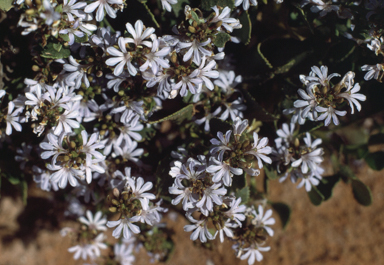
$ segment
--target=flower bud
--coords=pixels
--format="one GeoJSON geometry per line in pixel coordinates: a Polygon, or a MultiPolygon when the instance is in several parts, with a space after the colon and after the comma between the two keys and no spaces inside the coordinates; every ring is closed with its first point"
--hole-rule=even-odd
{"type": "Polygon", "coordinates": [[[115,207],[109,207],[109,211],[114,213],[115,212],[117,211],[117,208],[115,207]]]}
{"type": "Polygon", "coordinates": [[[191,33],[195,33],[196,31],[196,29],[194,27],[190,26],[189,25],[188,29],[191,33]]]}
{"type": "Polygon", "coordinates": [[[115,197],[119,197],[120,195],[120,193],[118,189],[116,188],[113,189],[113,194],[115,197]]]}

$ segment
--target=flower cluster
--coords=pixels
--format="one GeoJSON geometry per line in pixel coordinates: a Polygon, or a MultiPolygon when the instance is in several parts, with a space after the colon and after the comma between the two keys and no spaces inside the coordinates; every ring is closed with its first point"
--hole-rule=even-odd
{"type": "Polygon", "coordinates": [[[275,140],[276,147],[273,151],[274,159],[273,159],[277,169],[278,174],[282,175],[279,181],[282,182],[289,176],[293,184],[299,182],[297,188],[305,187],[306,191],[309,192],[312,188],[312,186],[317,186],[320,182],[324,170],[320,165],[323,160],[323,156],[324,152],[322,148],[318,147],[323,141],[320,139],[312,140],[311,136],[308,132],[303,139],[303,143],[300,143],[300,139],[295,131],[295,124],[289,124],[284,123],[281,128],[276,132],[278,136],[275,140]]]}
{"type": "Polygon", "coordinates": [[[298,93],[301,98],[294,102],[294,108],[284,110],[285,115],[293,113],[291,122],[294,123],[304,124],[306,118],[313,121],[319,121],[324,120],[324,125],[327,126],[331,123],[331,118],[335,126],[339,124],[338,116],[345,116],[347,111],[336,110],[342,105],[344,101],[347,101],[351,109],[351,114],[354,114],[354,105],[358,111],[362,110],[359,101],[366,101],[366,96],[356,92],[360,92],[360,85],[354,82],[355,73],[351,71],[344,75],[340,82],[334,85],[330,82],[332,78],[341,76],[339,74],[335,73],[328,75],[328,66],[323,66],[319,67],[313,66],[308,76],[302,75],[300,77],[301,82],[306,86],[305,90],[299,88],[298,93]]]}

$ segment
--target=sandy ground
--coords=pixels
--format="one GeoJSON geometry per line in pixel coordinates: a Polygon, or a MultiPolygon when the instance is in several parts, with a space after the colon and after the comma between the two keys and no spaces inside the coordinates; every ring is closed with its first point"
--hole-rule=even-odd
{"type": "MultiPolygon", "coordinates": [[[[271,251],[265,254],[262,264],[297,265],[339,265],[382,264],[384,253],[384,171],[376,172],[362,165],[358,177],[371,188],[374,201],[372,205],[368,207],[360,206],[353,198],[351,187],[341,182],[335,187],[333,197],[328,201],[317,207],[311,204],[304,190],[296,190],[295,185],[288,182],[281,184],[275,181],[270,184],[270,200],[286,202],[292,207],[292,213],[291,220],[285,231],[281,228],[279,220],[274,227],[275,235],[270,240],[271,251]]],[[[83,262],[72,260],[72,254],[65,251],[71,245],[70,238],[62,238],[57,229],[41,229],[36,233],[26,237],[14,237],[23,233],[28,235],[28,230],[22,228],[20,224],[30,222],[22,214],[24,208],[21,201],[6,197],[1,197],[0,202],[0,265],[19,265],[23,264],[34,265],[62,265],[83,264],[83,262]]],[[[216,239],[214,243],[214,250],[202,249],[194,245],[189,239],[189,234],[182,231],[183,227],[186,223],[184,218],[180,217],[173,221],[169,221],[168,225],[177,231],[173,237],[176,244],[175,250],[168,264],[183,265],[213,264],[218,265],[237,264],[244,265],[248,263],[235,258],[230,242],[222,244],[216,239]]],[[[137,254],[137,260],[135,264],[149,264],[149,260],[146,254],[142,251],[137,254]]],[[[34,221],[38,225],[45,228],[45,224],[34,221]]],[[[33,215],[34,208],[28,212],[33,215]]],[[[278,220],[278,215],[273,216],[278,220]]]]}

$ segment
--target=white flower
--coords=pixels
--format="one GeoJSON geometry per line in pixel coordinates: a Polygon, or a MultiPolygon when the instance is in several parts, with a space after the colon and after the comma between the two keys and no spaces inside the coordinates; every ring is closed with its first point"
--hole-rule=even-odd
{"type": "Polygon", "coordinates": [[[102,243],[106,240],[106,236],[102,233],[101,233],[95,237],[91,242],[90,247],[96,257],[99,257],[101,253],[100,254],[100,249],[106,249],[107,247],[108,246],[104,243],[102,243]]]}
{"type": "Polygon", "coordinates": [[[374,65],[364,65],[361,67],[362,71],[369,71],[365,74],[364,79],[367,81],[372,79],[373,78],[377,80],[379,77],[381,71],[384,71],[384,68],[382,64],[378,64],[374,65]]]}
{"type": "Polygon", "coordinates": [[[216,23],[220,21],[222,21],[222,25],[227,31],[232,32],[234,28],[241,28],[241,25],[238,19],[232,18],[229,17],[231,10],[227,5],[222,11],[221,14],[217,6],[215,6],[211,8],[214,10],[215,14],[214,18],[212,18],[211,23],[216,23]]]}
{"type": "Polygon", "coordinates": [[[240,75],[236,77],[234,71],[221,71],[218,79],[214,81],[214,84],[221,88],[226,94],[231,94],[234,92],[234,88],[240,83],[242,82],[242,78],[240,75]]]}
{"type": "Polygon", "coordinates": [[[55,183],[58,183],[58,185],[62,190],[66,187],[68,182],[69,182],[71,186],[75,187],[79,184],[77,179],[75,178],[78,177],[82,179],[83,179],[84,172],[82,170],[76,169],[69,167],[64,166],[64,167],[56,165],[49,164],[48,163],[47,168],[52,171],[57,171],[51,174],[51,181],[55,183]]]}
{"type": "Polygon", "coordinates": [[[155,75],[158,73],[160,67],[167,68],[171,67],[170,66],[167,61],[163,57],[167,56],[171,50],[171,48],[169,47],[165,47],[159,50],[159,42],[156,38],[153,42],[152,49],[151,47],[151,52],[147,54],[145,54],[146,60],[144,64],[140,66],[140,71],[144,72],[150,66],[152,70],[155,75]]]}
{"type": "Polygon", "coordinates": [[[166,11],[171,12],[172,9],[171,4],[173,5],[178,3],[178,0],[161,0],[162,6],[162,8],[168,10],[166,11]]]}
{"type": "Polygon", "coordinates": [[[46,20],[45,23],[45,24],[50,25],[55,21],[59,20],[61,17],[62,16],[58,13],[54,11],[54,9],[49,0],[43,0],[43,4],[45,11],[40,13],[40,17],[46,20]]]}
{"type": "Polygon", "coordinates": [[[317,117],[316,109],[317,103],[315,95],[313,93],[311,86],[308,85],[306,89],[307,93],[302,89],[297,90],[299,95],[300,95],[303,100],[296,100],[294,103],[294,107],[297,108],[302,108],[301,118],[306,118],[311,110],[312,110],[312,115],[316,117],[317,117]]]}
{"type": "Polygon", "coordinates": [[[52,160],[52,161],[56,161],[56,159],[60,154],[64,154],[68,152],[62,145],[64,137],[68,134],[63,133],[58,137],[51,133],[47,134],[47,138],[49,142],[41,142],[39,146],[44,150],[48,150],[41,153],[41,158],[43,159],[47,159],[52,156],[54,156],[52,160]]]}
{"type": "Polygon", "coordinates": [[[254,264],[255,260],[259,261],[259,262],[263,259],[263,255],[259,252],[265,252],[270,250],[270,247],[259,247],[256,245],[252,245],[251,247],[243,249],[246,253],[241,256],[240,259],[243,260],[248,259],[248,264],[250,265],[254,264]]]}
{"type": "Polygon", "coordinates": [[[58,120],[56,121],[58,122],[55,128],[54,129],[54,134],[56,135],[60,135],[63,131],[67,133],[72,132],[72,128],[79,128],[80,124],[76,121],[74,120],[79,114],[78,110],[79,102],[75,103],[66,103],[67,107],[64,113],[60,115],[58,120]]]}
{"type": "Polygon", "coordinates": [[[187,87],[192,94],[196,94],[198,89],[197,89],[196,85],[200,84],[204,81],[201,78],[197,77],[197,72],[193,71],[190,75],[186,76],[181,76],[181,80],[176,84],[174,85],[173,90],[177,90],[180,89],[180,95],[183,97],[188,95],[187,90],[188,92],[187,87]]]}
{"type": "Polygon", "coordinates": [[[98,141],[98,133],[93,133],[88,140],[88,134],[85,130],[81,131],[81,132],[83,144],[82,143],[81,152],[82,152],[86,154],[86,160],[87,164],[91,164],[92,158],[93,157],[94,157],[99,160],[103,160],[106,158],[98,151],[95,150],[97,149],[103,149],[105,145],[99,142],[98,141]]]}
{"type": "Polygon", "coordinates": [[[75,36],[79,38],[83,37],[84,35],[84,33],[78,30],[79,28],[80,21],[78,20],[76,20],[72,27],[65,29],[60,30],[59,33],[62,34],[68,34],[69,40],[68,44],[70,45],[74,44],[75,40],[75,36]]]}
{"type": "Polygon", "coordinates": [[[140,217],[139,216],[135,216],[131,218],[126,218],[120,219],[117,221],[108,221],[107,223],[107,227],[111,228],[116,227],[112,234],[112,236],[116,238],[120,238],[121,234],[122,233],[123,233],[123,237],[128,240],[132,235],[132,233],[136,234],[140,233],[140,228],[136,225],[131,222],[135,222],[139,221],[140,217]]]}
{"type": "Polygon", "coordinates": [[[117,143],[116,143],[114,147],[114,152],[115,150],[116,155],[120,155],[124,158],[131,161],[136,162],[140,159],[136,158],[144,153],[144,149],[140,148],[136,149],[137,145],[137,142],[135,141],[127,141],[122,148],[120,146],[116,146],[121,144],[117,143]]]}
{"type": "Polygon", "coordinates": [[[255,6],[257,6],[258,5],[257,0],[235,0],[235,6],[241,6],[239,5],[243,4],[243,8],[244,10],[248,10],[250,6],[250,5],[255,6]]]}
{"type": "Polygon", "coordinates": [[[184,230],[185,232],[189,232],[194,230],[195,231],[191,234],[190,239],[194,241],[194,239],[195,241],[198,237],[202,243],[208,242],[207,241],[207,237],[209,240],[213,240],[214,238],[207,228],[207,219],[203,219],[198,221],[194,219],[190,216],[187,216],[188,218],[194,225],[188,225],[184,226],[184,230]]]}
{"type": "MultiPolygon", "coordinates": [[[[219,77],[219,72],[211,69],[215,67],[216,67],[216,62],[213,60],[209,61],[207,65],[205,67],[206,57],[204,56],[198,69],[195,69],[194,72],[196,72],[196,76],[199,78],[201,78],[208,89],[212,91],[214,88],[214,86],[211,80],[209,79],[211,78],[215,79],[219,77]]],[[[203,86],[201,85],[203,84],[199,84],[199,87],[203,86]]]]}
{"type": "Polygon", "coordinates": [[[265,155],[267,155],[272,153],[272,148],[268,146],[266,146],[268,143],[268,138],[266,137],[263,138],[259,141],[258,135],[255,131],[253,134],[254,142],[252,145],[252,150],[245,152],[245,154],[249,154],[254,155],[257,159],[259,168],[263,168],[262,160],[266,163],[271,164],[272,162],[271,158],[265,155]]]}
{"type": "Polygon", "coordinates": [[[284,123],[282,125],[282,129],[277,130],[276,133],[279,137],[280,138],[275,139],[275,142],[278,148],[284,143],[284,144],[288,144],[292,141],[295,128],[295,124],[294,123],[290,123],[290,127],[288,124],[284,123]]]}
{"type": "Polygon", "coordinates": [[[12,125],[16,131],[21,132],[22,130],[22,128],[19,122],[20,122],[20,117],[18,116],[22,111],[24,109],[20,108],[19,108],[14,111],[15,104],[11,101],[8,104],[8,111],[6,117],[6,133],[7,135],[11,135],[12,133],[12,125]]]}
{"type": "Polygon", "coordinates": [[[212,113],[208,113],[208,115],[200,119],[198,119],[194,122],[196,123],[200,125],[200,124],[205,123],[204,128],[204,129],[207,133],[210,129],[210,127],[209,123],[211,119],[218,115],[221,111],[221,107],[219,107],[212,113]]]}
{"type": "Polygon", "coordinates": [[[264,228],[269,235],[272,236],[274,235],[274,231],[267,225],[271,225],[275,224],[275,219],[270,217],[272,216],[272,210],[270,209],[265,212],[265,214],[264,215],[264,210],[262,206],[260,204],[258,207],[258,212],[257,214],[255,210],[252,211],[252,214],[256,217],[252,220],[252,224],[256,225],[255,226],[264,228]]]}
{"type": "Polygon", "coordinates": [[[121,263],[121,265],[132,265],[135,259],[135,257],[132,253],[134,245],[132,244],[116,244],[118,243],[114,244],[114,250],[115,260],[121,263]]]}
{"type": "Polygon", "coordinates": [[[316,109],[317,112],[322,113],[316,120],[318,121],[325,120],[324,123],[325,126],[328,126],[330,123],[332,117],[333,122],[335,125],[339,125],[339,121],[336,115],[343,116],[344,116],[348,113],[345,111],[339,111],[330,106],[328,108],[320,107],[322,106],[317,106],[316,109]]]}
{"type": "Polygon", "coordinates": [[[135,198],[140,200],[142,208],[145,210],[148,209],[149,205],[148,206],[149,200],[153,200],[157,198],[156,197],[155,195],[151,193],[146,193],[145,191],[151,190],[153,186],[152,182],[147,182],[145,183],[143,178],[139,177],[134,180],[133,178],[128,178],[128,183],[130,187],[135,198]],[[136,180],[136,184],[135,186],[135,182],[136,180]]]}
{"type": "Polygon", "coordinates": [[[68,18],[69,21],[73,21],[75,20],[73,16],[74,15],[79,18],[84,19],[86,18],[86,15],[83,10],[84,8],[87,4],[84,2],[79,1],[81,2],[75,3],[78,1],[76,0],[70,0],[68,3],[68,0],[64,0],[63,3],[62,11],[67,14],[68,18]]]}
{"type": "Polygon", "coordinates": [[[218,159],[222,161],[223,159],[224,152],[227,150],[231,150],[231,149],[228,145],[230,141],[230,137],[232,132],[231,130],[228,130],[224,136],[222,132],[217,132],[217,137],[220,139],[218,140],[215,138],[211,139],[210,142],[215,146],[211,148],[210,151],[211,155],[215,154],[220,151],[219,156],[218,154],[218,159]]]}
{"type": "Polygon", "coordinates": [[[198,65],[202,64],[201,63],[202,56],[211,56],[212,52],[204,48],[203,47],[208,45],[211,41],[212,40],[208,38],[208,40],[204,42],[200,43],[197,39],[195,39],[191,42],[179,42],[178,44],[181,49],[187,48],[190,47],[188,51],[184,54],[183,59],[184,62],[187,61],[192,58],[192,54],[193,56],[193,62],[198,65]]]}
{"type": "Polygon", "coordinates": [[[347,91],[344,92],[339,94],[338,97],[342,97],[349,101],[348,102],[351,108],[351,114],[355,113],[354,112],[354,108],[353,106],[354,104],[359,112],[361,110],[361,106],[359,102],[356,100],[364,101],[366,100],[366,96],[362,94],[356,92],[360,91],[360,86],[359,84],[355,84],[351,91],[350,89],[351,87],[348,88],[347,91]]]}
{"type": "Polygon", "coordinates": [[[230,222],[230,220],[227,220],[223,227],[222,227],[217,231],[219,232],[220,242],[223,243],[224,241],[224,232],[227,237],[231,238],[233,237],[233,233],[231,229],[229,228],[233,228],[237,227],[237,225],[230,222]]]}
{"type": "Polygon", "coordinates": [[[114,76],[118,76],[123,72],[125,64],[127,66],[129,73],[133,76],[137,75],[137,71],[136,69],[131,62],[132,60],[132,56],[130,52],[127,52],[126,47],[126,42],[123,36],[118,39],[118,44],[121,51],[120,51],[113,47],[109,47],[107,50],[108,53],[116,57],[109,58],[105,63],[109,66],[113,66],[117,65],[114,70],[114,76]]]}
{"type": "Polygon", "coordinates": [[[237,116],[233,123],[233,133],[236,139],[239,140],[241,135],[248,126],[248,121],[247,119],[241,120],[241,118],[237,116]]]}
{"type": "Polygon", "coordinates": [[[104,16],[104,8],[106,12],[111,18],[116,18],[116,10],[113,9],[110,5],[116,4],[118,5],[122,5],[124,1],[118,0],[97,0],[97,1],[87,5],[84,10],[84,12],[88,13],[92,13],[97,7],[98,9],[96,12],[96,20],[99,22],[103,20],[104,16]]]}
{"type": "Polygon", "coordinates": [[[322,148],[318,148],[314,150],[305,154],[301,155],[301,158],[291,163],[292,167],[298,167],[300,164],[302,173],[306,174],[307,173],[309,168],[312,170],[316,170],[317,166],[317,164],[321,163],[323,160],[322,156],[323,154],[323,150],[322,148]]]}
{"type": "Polygon", "coordinates": [[[223,196],[227,193],[227,191],[224,187],[220,188],[221,187],[221,183],[216,183],[218,184],[214,184],[210,187],[205,188],[203,195],[203,197],[196,203],[196,207],[200,208],[200,209],[205,216],[208,216],[209,212],[209,211],[213,211],[213,206],[214,206],[213,202],[217,205],[222,205],[223,202],[222,197],[223,196]]]}
{"type": "Polygon", "coordinates": [[[318,178],[316,178],[314,174],[312,172],[307,176],[302,176],[302,181],[298,184],[297,189],[301,188],[301,187],[305,186],[306,191],[309,192],[311,191],[312,187],[312,185],[315,186],[319,185],[320,182],[318,178]]]}
{"type": "Polygon", "coordinates": [[[155,29],[151,27],[147,28],[144,31],[144,26],[142,21],[141,20],[137,20],[135,24],[135,30],[133,27],[130,23],[126,23],[126,27],[127,31],[131,34],[133,38],[125,38],[126,43],[133,43],[137,46],[144,45],[150,48],[152,47],[152,42],[148,41],[145,41],[145,39],[149,38],[151,34],[155,33],[155,29]]]}
{"type": "Polygon", "coordinates": [[[234,168],[222,161],[216,160],[213,156],[211,161],[215,164],[210,166],[205,170],[208,172],[214,174],[212,178],[213,183],[214,182],[220,182],[222,179],[225,186],[231,186],[232,182],[232,178],[233,174],[237,175],[241,175],[243,172],[243,170],[239,168],[234,168]]]}
{"type": "Polygon", "coordinates": [[[91,211],[87,210],[86,213],[86,218],[83,216],[79,218],[79,221],[84,224],[88,226],[89,229],[94,230],[103,231],[107,230],[107,227],[105,225],[107,222],[106,217],[102,218],[102,212],[100,211],[96,212],[95,216],[92,215],[91,211]]]}
{"type": "Polygon", "coordinates": [[[118,139],[118,142],[124,140],[127,142],[131,141],[135,140],[136,141],[140,141],[142,140],[142,136],[138,133],[143,130],[144,126],[143,124],[139,123],[138,123],[134,126],[133,126],[129,124],[124,125],[120,127],[119,128],[119,129],[121,132],[119,136],[119,138],[123,138],[122,139],[118,139]]]}
{"type": "Polygon", "coordinates": [[[244,214],[244,213],[246,210],[246,206],[244,205],[240,205],[241,201],[241,198],[236,199],[235,197],[231,202],[229,206],[230,206],[230,209],[222,214],[224,214],[226,216],[237,223],[240,227],[242,226],[241,221],[244,221],[246,218],[244,214]]]}
{"type": "Polygon", "coordinates": [[[83,70],[84,66],[83,66],[76,62],[74,58],[70,55],[68,59],[70,64],[64,64],[63,69],[68,72],[73,72],[70,74],[66,75],[65,80],[66,84],[69,86],[75,86],[77,89],[81,87],[82,81],[85,85],[87,89],[90,85],[89,81],[87,77],[86,71],[83,70]]]}
{"type": "Polygon", "coordinates": [[[224,105],[227,109],[224,111],[220,117],[221,120],[227,120],[230,115],[231,118],[234,122],[237,117],[243,118],[243,115],[242,110],[243,112],[246,108],[246,107],[242,102],[241,98],[239,98],[232,102],[223,102],[224,105]]]}
{"type": "Polygon", "coordinates": [[[172,187],[169,187],[169,193],[171,194],[178,195],[178,196],[170,202],[174,205],[178,205],[182,199],[183,208],[186,212],[191,205],[189,202],[195,203],[195,199],[193,198],[193,194],[189,187],[184,187],[181,181],[177,181],[179,180],[177,178],[176,180],[172,187]]]}
{"type": "Polygon", "coordinates": [[[316,149],[318,145],[322,143],[322,139],[320,138],[319,138],[312,142],[311,135],[307,132],[305,137],[303,139],[307,147],[312,149],[316,149]]]}
{"type": "Polygon", "coordinates": [[[85,260],[89,257],[90,259],[94,259],[95,257],[95,253],[94,255],[93,248],[88,244],[84,244],[80,245],[77,245],[72,247],[67,250],[70,252],[75,252],[73,259],[77,260],[81,257],[84,261],[85,260]]]}
{"type": "Polygon", "coordinates": [[[315,85],[320,84],[323,86],[328,86],[331,79],[336,76],[341,76],[337,73],[334,73],[328,76],[328,67],[326,66],[321,66],[320,68],[316,66],[312,66],[314,67],[311,67],[312,73],[311,71],[310,76],[306,77],[305,79],[310,82],[308,85],[309,87],[313,87],[315,85]]]}

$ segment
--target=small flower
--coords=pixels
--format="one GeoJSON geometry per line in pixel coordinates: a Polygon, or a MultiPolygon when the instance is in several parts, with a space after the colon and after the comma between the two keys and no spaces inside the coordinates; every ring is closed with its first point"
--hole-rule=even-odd
{"type": "Polygon", "coordinates": [[[62,11],[67,14],[68,18],[69,21],[73,21],[75,20],[73,16],[74,15],[79,18],[84,19],[86,18],[86,15],[83,10],[87,4],[85,2],[81,2],[75,3],[78,1],[76,0],[70,0],[68,3],[68,0],[64,0],[63,3],[62,11]]]}
{"type": "Polygon", "coordinates": [[[98,9],[96,12],[96,20],[99,22],[103,20],[104,16],[104,8],[106,12],[111,18],[116,18],[116,12],[110,5],[116,4],[117,5],[122,5],[124,1],[118,0],[98,0],[88,5],[87,5],[84,10],[85,13],[92,13],[97,7],[98,9]]]}
{"type": "Polygon", "coordinates": [[[132,244],[120,244],[116,243],[114,246],[114,250],[115,260],[121,263],[121,265],[129,265],[133,264],[134,260],[135,260],[135,256],[132,254],[134,245],[132,244]]]}
{"type": "Polygon", "coordinates": [[[78,110],[79,102],[75,103],[66,103],[67,107],[64,113],[60,115],[57,121],[58,122],[55,128],[54,129],[54,134],[56,135],[60,135],[63,131],[67,133],[68,133],[72,132],[72,128],[76,129],[80,127],[80,124],[76,121],[74,120],[79,114],[78,110]]]}
{"type": "Polygon", "coordinates": [[[239,168],[234,168],[222,161],[216,160],[216,159],[212,157],[212,162],[215,164],[210,166],[205,170],[208,172],[214,174],[212,178],[212,181],[217,183],[223,180],[224,185],[227,186],[231,186],[232,182],[232,178],[233,174],[238,175],[239,175],[243,174],[243,170],[239,168]]]}
{"type": "Polygon", "coordinates": [[[190,239],[194,241],[194,239],[195,241],[198,237],[202,243],[208,242],[207,241],[207,237],[209,240],[213,240],[214,238],[207,228],[207,219],[203,219],[198,221],[194,219],[190,216],[188,216],[188,219],[195,225],[188,225],[184,226],[184,230],[185,232],[189,232],[194,230],[195,231],[191,234],[190,239]]]}
{"type": "Polygon", "coordinates": [[[20,122],[20,118],[18,115],[24,110],[21,108],[19,108],[15,110],[14,111],[15,105],[11,100],[8,104],[8,111],[6,117],[6,133],[7,135],[11,135],[12,133],[12,125],[16,131],[21,132],[22,130],[22,128],[19,122],[20,122]]]}
{"type": "Polygon", "coordinates": [[[345,111],[339,111],[330,106],[328,108],[320,107],[322,106],[317,106],[316,109],[316,111],[320,113],[324,112],[316,119],[318,121],[325,120],[324,123],[325,126],[328,126],[330,123],[332,117],[333,122],[335,125],[339,125],[339,121],[336,115],[340,116],[344,116],[348,113],[345,111]]]}
{"type": "Polygon", "coordinates": [[[255,6],[257,6],[258,5],[257,0],[235,0],[235,6],[241,6],[239,5],[243,4],[243,8],[244,10],[248,10],[250,6],[250,5],[255,6]]]}
{"type": "Polygon", "coordinates": [[[250,265],[254,264],[254,263],[256,259],[259,263],[263,258],[263,254],[262,256],[261,252],[265,252],[270,250],[270,247],[258,247],[257,245],[253,244],[251,247],[243,249],[246,253],[241,256],[240,259],[243,260],[248,259],[248,264],[250,265]]]}
{"type": "Polygon", "coordinates": [[[193,62],[198,65],[201,65],[201,62],[202,56],[206,56],[210,57],[212,53],[212,52],[202,47],[209,45],[211,41],[212,40],[208,38],[208,40],[204,42],[200,43],[197,39],[195,39],[191,42],[179,42],[178,46],[182,49],[190,47],[188,51],[184,54],[183,59],[184,63],[185,62],[192,58],[192,54],[193,56],[193,62]]]}
{"type": "Polygon", "coordinates": [[[205,123],[204,128],[204,129],[207,133],[210,129],[210,127],[209,123],[211,119],[218,115],[221,111],[221,107],[219,107],[212,113],[208,113],[208,115],[200,119],[198,119],[194,122],[196,123],[200,125],[200,124],[205,123]]]}
{"type": "Polygon", "coordinates": [[[135,216],[131,218],[126,218],[120,219],[117,221],[108,221],[106,225],[110,228],[116,227],[112,234],[112,236],[116,238],[120,238],[121,234],[122,233],[123,233],[123,237],[128,240],[132,235],[132,233],[136,234],[140,233],[140,228],[136,225],[131,222],[135,222],[139,221],[140,217],[139,216],[135,216]]]}
{"type": "Polygon", "coordinates": [[[178,0],[161,0],[162,6],[162,8],[168,10],[166,11],[171,12],[172,9],[171,4],[173,5],[178,3],[178,0]]]}
{"type": "Polygon", "coordinates": [[[212,18],[211,23],[216,23],[220,21],[222,21],[222,25],[227,31],[232,32],[234,28],[239,28],[238,25],[240,24],[240,28],[241,28],[241,24],[240,23],[238,19],[232,18],[229,17],[231,10],[228,6],[224,8],[220,15],[220,12],[217,6],[215,6],[211,8],[214,10],[215,14],[214,18],[212,18]]]}
{"type": "Polygon", "coordinates": [[[311,67],[312,73],[311,71],[310,76],[304,78],[310,82],[308,85],[310,87],[314,87],[312,86],[320,84],[323,86],[328,86],[330,81],[333,77],[340,76],[338,73],[334,73],[328,76],[328,67],[326,66],[321,66],[320,68],[316,66],[312,66],[314,67],[311,67]],[[317,76],[313,75],[316,74],[317,76]]]}
{"type": "Polygon", "coordinates": [[[361,110],[361,106],[359,102],[356,100],[364,101],[366,100],[366,96],[362,94],[356,92],[360,91],[360,86],[359,84],[355,84],[351,91],[350,89],[351,87],[348,88],[347,91],[339,94],[338,97],[342,97],[349,101],[348,102],[351,108],[351,114],[355,113],[354,112],[354,106],[353,108],[354,104],[359,112],[361,110]]]}
{"type": "Polygon", "coordinates": [[[369,71],[365,74],[364,79],[367,81],[372,79],[373,78],[377,80],[379,79],[380,72],[383,71],[384,71],[384,68],[382,64],[377,64],[375,65],[364,65],[361,67],[362,71],[369,71]]]}
{"type": "Polygon", "coordinates": [[[127,66],[129,73],[133,76],[137,75],[137,71],[136,69],[131,62],[132,60],[132,56],[130,52],[127,52],[126,47],[126,42],[123,36],[118,39],[118,44],[121,51],[120,51],[113,47],[109,47],[107,50],[108,53],[116,57],[109,58],[105,63],[109,66],[113,66],[117,65],[114,70],[114,76],[118,76],[123,72],[125,64],[127,66]]]}
{"type": "Polygon", "coordinates": [[[95,216],[93,216],[91,212],[88,210],[87,209],[86,216],[88,218],[83,217],[83,216],[79,218],[79,221],[89,227],[89,229],[94,230],[103,231],[107,230],[107,227],[105,225],[107,222],[106,218],[102,218],[102,214],[101,211],[96,212],[95,216]]]}
{"type": "Polygon", "coordinates": [[[227,150],[231,150],[231,149],[228,145],[230,141],[230,137],[232,133],[231,129],[230,131],[229,129],[224,136],[222,132],[217,132],[217,137],[220,139],[218,140],[215,138],[211,139],[210,142],[215,146],[211,148],[210,152],[211,154],[215,154],[218,152],[220,152],[218,156],[218,159],[222,161],[223,159],[224,152],[227,150]]]}
{"type": "Polygon", "coordinates": [[[167,61],[167,60],[162,57],[164,57],[168,55],[171,50],[171,48],[169,47],[165,47],[159,50],[159,42],[156,38],[153,42],[152,49],[151,47],[151,52],[147,54],[145,54],[146,60],[144,64],[140,66],[140,71],[144,72],[150,66],[152,70],[155,75],[158,73],[160,67],[167,68],[171,67],[170,66],[167,61]]]}
{"type": "Polygon", "coordinates": [[[232,94],[234,91],[236,86],[242,82],[242,78],[240,75],[236,77],[234,71],[230,71],[226,72],[227,71],[224,71],[220,72],[218,79],[214,81],[214,84],[221,88],[225,94],[232,94]]]}
{"type": "Polygon", "coordinates": [[[151,34],[155,33],[155,29],[151,27],[147,28],[144,31],[144,26],[142,21],[141,20],[137,20],[135,24],[135,30],[132,25],[133,24],[127,23],[126,22],[126,27],[127,31],[131,34],[133,38],[125,38],[126,43],[133,43],[137,46],[144,45],[150,48],[152,47],[152,42],[148,41],[145,41],[145,39],[149,38],[151,34]]]}
{"type": "Polygon", "coordinates": [[[224,212],[225,217],[226,216],[237,223],[240,227],[242,226],[241,221],[244,221],[246,218],[244,214],[244,213],[246,210],[246,206],[244,205],[240,205],[241,201],[241,198],[236,199],[235,197],[231,202],[229,206],[230,206],[230,209],[228,211],[224,212]]]}
{"type": "Polygon", "coordinates": [[[68,72],[73,72],[70,74],[66,75],[65,80],[66,84],[70,86],[75,86],[77,89],[81,87],[82,81],[85,85],[87,89],[90,85],[89,80],[88,80],[86,71],[83,70],[84,66],[83,66],[76,62],[74,58],[71,56],[69,56],[68,60],[70,64],[64,64],[63,69],[68,72]]]}
{"type": "Polygon", "coordinates": [[[128,178],[128,183],[130,187],[135,198],[140,200],[142,208],[145,210],[148,209],[149,205],[148,206],[149,200],[153,200],[157,198],[156,197],[155,195],[151,193],[146,193],[145,191],[151,190],[153,186],[152,182],[147,182],[145,183],[143,178],[139,177],[134,180],[133,178],[128,178]],[[136,186],[135,184],[136,181],[136,186]]]}
{"type": "MultiPolygon", "coordinates": [[[[197,77],[202,79],[205,85],[208,89],[212,91],[214,88],[214,86],[211,80],[209,79],[211,78],[215,79],[219,77],[219,72],[211,69],[216,66],[216,62],[213,60],[211,61],[204,67],[206,61],[206,57],[204,56],[198,69],[194,70],[194,72],[196,72],[197,76],[196,74],[197,77]]],[[[203,84],[199,84],[200,88],[202,85],[203,84]]]]}
{"type": "Polygon", "coordinates": [[[41,13],[40,12],[40,17],[46,20],[45,23],[45,24],[50,25],[55,21],[59,20],[61,17],[62,16],[58,13],[54,11],[54,9],[49,0],[43,0],[43,4],[45,11],[41,13]]]}
{"type": "Polygon", "coordinates": [[[272,210],[270,209],[265,212],[265,214],[264,215],[264,210],[262,206],[260,204],[258,207],[258,212],[257,214],[255,210],[252,211],[252,213],[255,217],[252,221],[252,222],[255,226],[264,228],[269,235],[272,236],[274,235],[274,231],[267,225],[271,225],[275,224],[275,219],[270,217],[273,215],[272,214],[272,210]]]}
{"type": "Polygon", "coordinates": [[[307,169],[316,170],[317,166],[317,164],[320,164],[323,160],[322,156],[323,154],[323,150],[324,149],[320,148],[315,149],[315,150],[302,155],[301,158],[291,163],[292,167],[298,167],[300,164],[302,173],[306,174],[309,170],[307,169]]]}
{"type": "Polygon", "coordinates": [[[200,209],[205,216],[208,216],[209,212],[209,211],[213,211],[213,201],[216,205],[220,205],[223,203],[222,196],[226,194],[227,192],[226,188],[221,187],[222,183],[218,183],[216,184],[215,184],[210,187],[205,188],[203,195],[203,197],[196,203],[196,207],[200,208],[200,209]]]}
{"type": "Polygon", "coordinates": [[[252,150],[246,152],[245,154],[249,154],[254,155],[257,159],[259,168],[263,168],[262,160],[266,163],[271,164],[272,162],[271,158],[265,155],[267,155],[272,153],[272,148],[268,146],[266,146],[268,143],[268,138],[266,137],[263,138],[259,141],[258,135],[255,131],[253,134],[254,142],[252,145],[252,150]]]}
{"type": "Polygon", "coordinates": [[[89,257],[90,259],[94,259],[95,257],[95,255],[91,246],[92,245],[87,244],[83,244],[81,245],[77,245],[72,247],[67,250],[70,252],[75,252],[73,257],[76,261],[77,260],[81,257],[84,261],[85,260],[89,257]]]}
{"type": "Polygon", "coordinates": [[[240,117],[238,117],[234,120],[233,125],[233,133],[236,139],[239,140],[241,135],[248,126],[248,121],[247,119],[243,120],[242,121],[240,117]]]}

